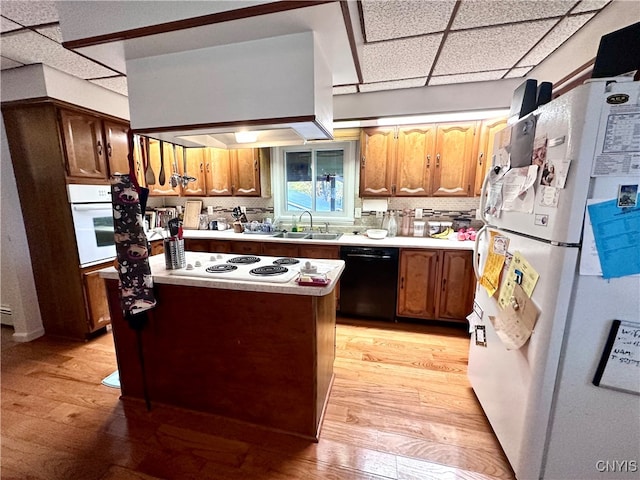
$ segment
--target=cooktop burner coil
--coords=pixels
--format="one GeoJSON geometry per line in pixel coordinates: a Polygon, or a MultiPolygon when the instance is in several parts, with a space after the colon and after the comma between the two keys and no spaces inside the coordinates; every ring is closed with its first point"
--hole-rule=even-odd
{"type": "Polygon", "coordinates": [[[273,264],[278,265],[291,265],[299,263],[299,260],[295,258],[288,257],[286,258],[281,258],[274,260],[273,264]]]}
{"type": "Polygon", "coordinates": [[[255,256],[242,256],[238,257],[234,257],[228,260],[227,259],[227,263],[236,264],[241,264],[246,265],[256,263],[260,261],[260,258],[255,256]]]}
{"type": "Polygon", "coordinates": [[[226,264],[218,264],[206,268],[206,272],[211,273],[224,273],[233,271],[237,269],[238,267],[234,265],[226,264]]]}
{"type": "Polygon", "coordinates": [[[271,276],[280,275],[288,272],[288,268],[277,265],[265,265],[267,266],[262,266],[252,269],[249,273],[253,275],[262,276],[271,276]]]}

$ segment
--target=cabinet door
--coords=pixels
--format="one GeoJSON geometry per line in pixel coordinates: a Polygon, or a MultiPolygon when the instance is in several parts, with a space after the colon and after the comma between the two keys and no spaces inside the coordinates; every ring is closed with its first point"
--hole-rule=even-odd
{"type": "Polygon", "coordinates": [[[433,169],[432,196],[473,196],[471,184],[475,166],[473,156],[476,122],[459,124],[441,125],[437,127],[435,155],[435,164],[433,169]]]}
{"type": "Polygon", "coordinates": [[[151,195],[158,196],[176,196],[180,194],[180,185],[171,188],[170,179],[170,165],[172,157],[172,144],[163,141],[163,155],[161,159],[160,150],[160,142],[150,138],[149,145],[149,150],[148,159],[155,177],[155,183],[148,186],[151,195]],[[161,160],[163,161],[165,170],[165,184],[161,185],[159,182],[159,176],[161,164],[161,160]]]}
{"type": "Polygon", "coordinates": [[[339,247],[331,245],[307,245],[303,246],[300,246],[300,257],[304,258],[327,259],[339,259],[339,247]]]}
{"type": "Polygon", "coordinates": [[[206,186],[205,163],[206,165],[208,154],[208,148],[185,148],[183,151],[186,156],[186,162],[183,161],[183,175],[187,175],[196,179],[188,183],[182,189],[182,194],[185,196],[205,196],[207,191],[206,186]]]}
{"type": "Polygon", "coordinates": [[[196,239],[190,238],[192,239],[185,239],[185,251],[204,252],[210,252],[210,241],[206,239],[196,239]]]}
{"type": "Polygon", "coordinates": [[[259,149],[250,148],[248,149],[237,149],[230,152],[232,159],[232,193],[236,196],[260,196],[260,181],[259,158],[259,149]]]}
{"type": "Polygon", "coordinates": [[[436,303],[439,254],[437,250],[421,250],[403,249],[400,255],[400,265],[397,310],[398,316],[431,319],[436,318],[436,303]]]}
{"type": "Polygon", "coordinates": [[[89,331],[92,332],[105,326],[110,323],[110,313],[107,300],[106,286],[103,278],[99,275],[98,270],[110,265],[101,265],[90,269],[85,270],[82,272],[85,294],[85,299],[88,311],[89,331]]]}
{"type": "Polygon", "coordinates": [[[474,294],[475,280],[472,263],[472,251],[448,250],[442,252],[443,261],[441,287],[438,317],[442,319],[464,321],[469,313],[472,311],[474,294]]]}
{"type": "Polygon", "coordinates": [[[506,127],[507,122],[507,118],[500,118],[483,121],[480,131],[478,150],[475,155],[476,161],[474,195],[480,195],[482,185],[488,166],[491,165],[494,150],[493,145],[495,134],[499,131],[506,127]]]}
{"type": "Polygon", "coordinates": [[[209,240],[209,251],[216,253],[231,253],[231,242],[227,240],[209,240]]]}
{"type": "Polygon", "coordinates": [[[60,110],[60,119],[66,159],[67,176],[82,179],[107,179],[106,150],[101,119],[87,114],[65,110],[60,110]]]}
{"type": "Polygon", "coordinates": [[[214,148],[209,148],[208,157],[205,169],[205,174],[207,191],[207,195],[212,196],[232,196],[231,162],[229,150],[214,148]]]}
{"type": "Polygon", "coordinates": [[[259,242],[247,241],[231,241],[230,243],[231,253],[257,255],[261,254],[261,245],[259,242]]]}
{"type": "Polygon", "coordinates": [[[392,193],[392,186],[394,182],[395,149],[396,145],[395,138],[395,129],[391,128],[377,129],[362,129],[360,145],[361,150],[360,173],[360,197],[375,196],[390,196],[392,193]]]}
{"type": "Polygon", "coordinates": [[[262,243],[262,254],[270,256],[285,257],[299,257],[299,249],[298,245],[294,244],[283,243],[277,242],[271,243],[262,243]]]}
{"type": "Polygon", "coordinates": [[[435,124],[414,128],[402,128],[398,131],[397,140],[396,181],[392,192],[397,196],[425,196],[429,194],[431,181],[430,174],[435,141],[435,124]]]}
{"type": "Polygon", "coordinates": [[[127,174],[130,172],[128,159],[129,149],[127,135],[130,127],[126,124],[106,120],[103,122],[106,139],[106,149],[108,166],[110,175],[121,174],[127,174]]]}

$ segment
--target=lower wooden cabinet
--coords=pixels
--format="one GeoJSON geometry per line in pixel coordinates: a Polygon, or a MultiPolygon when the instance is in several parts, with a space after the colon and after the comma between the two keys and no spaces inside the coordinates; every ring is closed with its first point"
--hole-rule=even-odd
{"type": "Polygon", "coordinates": [[[472,258],[472,252],[465,250],[402,249],[400,255],[397,312],[397,316],[424,319],[437,319],[453,321],[464,321],[466,317],[472,310],[475,280],[473,275],[472,258]]]}
{"type": "Polygon", "coordinates": [[[107,298],[106,288],[104,279],[99,275],[98,270],[111,266],[113,262],[106,263],[82,269],[81,271],[83,282],[86,310],[87,309],[88,314],[89,334],[108,325],[111,321],[109,308],[107,298]]]}

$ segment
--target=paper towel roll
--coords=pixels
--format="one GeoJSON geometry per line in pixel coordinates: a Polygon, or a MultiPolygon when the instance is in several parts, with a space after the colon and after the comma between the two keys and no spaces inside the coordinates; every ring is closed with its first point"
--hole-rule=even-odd
{"type": "Polygon", "coordinates": [[[386,212],[388,209],[388,199],[364,199],[362,206],[362,211],[379,211],[386,212]]]}

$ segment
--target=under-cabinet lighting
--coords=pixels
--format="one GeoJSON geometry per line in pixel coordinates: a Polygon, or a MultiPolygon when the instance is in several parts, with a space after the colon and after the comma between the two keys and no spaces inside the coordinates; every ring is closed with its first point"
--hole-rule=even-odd
{"type": "Polygon", "coordinates": [[[344,128],[405,125],[413,124],[453,122],[479,120],[502,117],[508,117],[510,109],[494,109],[492,110],[486,110],[459,112],[430,114],[396,117],[385,117],[376,119],[357,121],[337,121],[332,124],[335,129],[344,128]]]}
{"type": "Polygon", "coordinates": [[[258,136],[257,132],[247,131],[237,131],[239,132],[235,132],[235,138],[237,143],[253,143],[257,141],[258,137],[258,136]]]}

